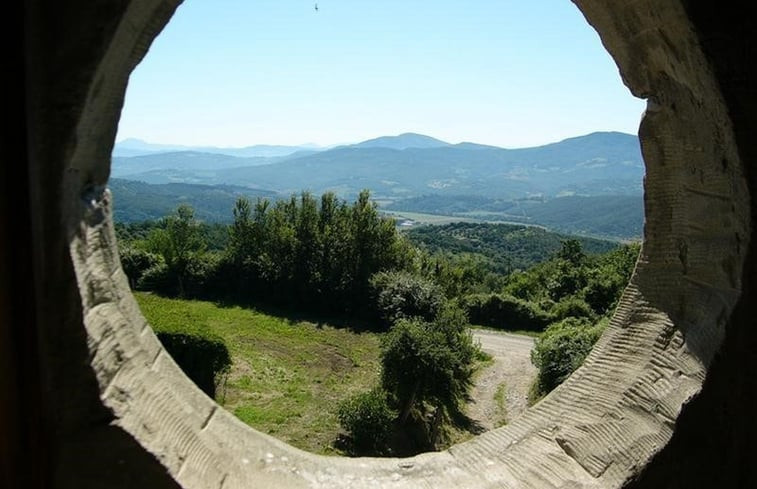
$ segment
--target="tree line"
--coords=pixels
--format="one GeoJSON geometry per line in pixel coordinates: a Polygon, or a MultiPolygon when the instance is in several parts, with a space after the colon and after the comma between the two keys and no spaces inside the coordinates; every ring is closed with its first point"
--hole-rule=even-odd
{"type": "Polygon", "coordinates": [[[326,314],[367,316],[370,309],[367,300],[371,276],[380,271],[412,269],[418,252],[396,232],[393,220],[381,216],[365,190],[352,205],[337,198],[333,193],[324,194],[318,202],[309,192],[273,203],[263,198],[253,203],[242,197],[233,208],[234,220],[224,235],[212,227],[200,223],[194,218],[191,206],[183,205],[147,232],[135,233],[136,225],[120,226],[120,235],[137,234],[136,238],[120,240],[122,265],[134,288],[153,291],[173,296],[273,305],[288,309],[326,314]],[[210,250],[212,241],[208,237],[226,242],[222,249],[210,250]]]}

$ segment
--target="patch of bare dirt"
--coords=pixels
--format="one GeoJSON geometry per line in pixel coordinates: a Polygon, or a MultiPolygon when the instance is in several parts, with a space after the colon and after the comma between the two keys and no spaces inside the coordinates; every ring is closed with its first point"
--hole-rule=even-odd
{"type": "Polygon", "coordinates": [[[472,400],[468,405],[467,414],[484,431],[490,430],[512,421],[524,412],[528,406],[527,402],[528,392],[537,372],[530,360],[530,353],[535,341],[531,337],[487,330],[472,330],[474,341],[479,342],[483,351],[493,356],[493,363],[478,372],[471,394],[472,400]],[[497,390],[502,390],[499,396],[497,390]]]}

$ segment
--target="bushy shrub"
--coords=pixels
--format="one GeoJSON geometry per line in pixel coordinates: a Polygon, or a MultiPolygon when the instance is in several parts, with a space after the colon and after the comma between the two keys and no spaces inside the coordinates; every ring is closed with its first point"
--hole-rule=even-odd
{"type": "Polygon", "coordinates": [[[175,295],[177,292],[177,281],[175,275],[169,267],[162,260],[145,271],[138,280],[136,289],[141,290],[147,290],[155,292],[159,294],[168,295],[175,295]]]}
{"type": "Polygon", "coordinates": [[[370,391],[355,395],[342,402],[338,409],[338,417],[341,427],[349,434],[352,444],[352,448],[355,454],[380,454],[385,452],[392,429],[392,424],[397,414],[389,407],[386,392],[379,388],[375,388],[370,391]]]}
{"type": "Polygon", "coordinates": [[[428,321],[436,317],[444,304],[445,298],[441,288],[431,281],[423,277],[404,271],[389,271],[375,274],[371,277],[370,284],[372,295],[377,313],[381,319],[390,325],[402,318],[418,317],[428,321]]]}
{"type": "Polygon", "coordinates": [[[144,273],[148,270],[164,263],[162,257],[154,253],[149,252],[140,248],[132,246],[122,246],[119,252],[122,269],[127,276],[131,288],[136,289],[144,273]]]}
{"type": "Polygon", "coordinates": [[[579,318],[584,318],[588,320],[593,321],[596,317],[595,313],[591,306],[581,299],[574,296],[570,296],[555,304],[550,311],[549,311],[554,321],[559,321],[570,317],[579,318]]]}
{"type": "Polygon", "coordinates": [[[545,267],[549,268],[549,274],[547,275],[545,284],[549,297],[557,303],[564,298],[578,293],[587,284],[587,270],[585,266],[576,264],[565,259],[557,258],[545,264],[545,267]]]}
{"type": "Polygon", "coordinates": [[[430,405],[432,411],[442,409],[451,414],[458,414],[459,403],[468,396],[477,348],[467,328],[467,318],[461,310],[452,306],[446,306],[432,323],[418,319],[399,319],[382,340],[382,386],[390,393],[400,412],[400,422],[404,423],[413,417],[417,421],[424,421],[430,405]]]}
{"type": "Polygon", "coordinates": [[[497,328],[515,330],[542,331],[550,321],[550,316],[545,312],[532,303],[506,294],[477,294],[464,297],[460,304],[468,315],[472,323],[497,328]]]}
{"type": "Polygon", "coordinates": [[[544,394],[549,392],[562,382],[581,365],[593,346],[599,338],[606,325],[606,320],[594,325],[583,318],[568,318],[552,324],[538,338],[531,353],[531,360],[538,370],[537,380],[539,393],[544,394]]]}
{"type": "Polygon", "coordinates": [[[515,271],[506,277],[506,282],[502,290],[503,293],[524,300],[534,300],[544,294],[545,287],[542,283],[541,278],[534,270],[538,270],[537,266],[527,271],[515,271]]]}
{"type": "Polygon", "coordinates": [[[617,302],[627,281],[625,277],[615,276],[600,276],[590,278],[583,292],[585,300],[592,308],[596,313],[602,315],[607,313],[617,302]]]}
{"type": "Polygon", "coordinates": [[[184,287],[186,296],[196,298],[216,298],[217,293],[212,286],[221,280],[218,275],[221,259],[219,254],[215,253],[202,253],[193,255],[189,259],[185,271],[185,282],[184,287]]]}

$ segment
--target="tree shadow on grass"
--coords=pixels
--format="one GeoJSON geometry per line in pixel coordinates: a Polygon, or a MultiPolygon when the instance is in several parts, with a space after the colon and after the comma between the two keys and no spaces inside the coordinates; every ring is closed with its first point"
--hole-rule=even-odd
{"type": "MultiPolygon", "coordinates": [[[[356,446],[348,434],[340,433],[332,444],[337,451],[351,457],[367,456],[372,457],[411,457],[423,453],[444,451],[453,445],[448,441],[436,443],[429,439],[428,427],[418,423],[409,423],[401,424],[395,420],[392,427],[392,431],[383,444],[365,447],[356,446]]],[[[448,428],[452,428],[463,431],[475,436],[487,431],[480,423],[461,412],[450,415],[448,428]]]]}
{"type": "Polygon", "coordinates": [[[303,322],[314,324],[318,329],[328,326],[340,329],[346,329],[355,333],[362,333],[369,332],[374,333],[386,331],[386,326],[377,320],[369,320],[358,316],[305,310],[299,308],[295,305],[276,305],[259,301],[246,301],[223,299],[216,299],[213,304],[221,308],[230,308],[239,307],[256,311],[283,319],[289,324],[293,326],[303,322]]]}
{"type": "Polygon", "coordinates": [[[450,419],[452,426],[463,431],[465,431],[474,435],[478,435],[483,433],[488,430],[478,421],[461,412],[460,412],[450,414],[450,419]]]}

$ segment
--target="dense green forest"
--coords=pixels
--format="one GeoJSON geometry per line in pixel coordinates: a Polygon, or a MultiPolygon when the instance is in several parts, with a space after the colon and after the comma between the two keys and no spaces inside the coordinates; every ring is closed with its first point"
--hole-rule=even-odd
{"type": "Polygon", "coordinates": [[[473,253],[486,258],[491,268],[505,274],[515,270],[523,270],[543,261],[559,251],[562,242],[568,239],[577,239],[581,244],[583,250],[591,254],[603,253],[615,249],[618,245],[610,241],[579,237],[573,237],[551,232],[540,227],[490,223],[471,223],[462,222],[439,226],[427,226],[406,230],[405,235],[413,244],[432,253],[444,252],[453,255],[459,255],[463,253],[473,253]]]}
{"type": "MultiPolygon", "coordinates": [[[[191,205],[180,205],[174,213],[156,222],[117,224],[122,266],[133,288],[169,296],[206,299],[226,304],[274,307],[289,314],[312,314],[333,318],[359,318],[367,328],[383,332],[380,382],[369,392],[350,398],[340,409],[340,420],[348,434],[345,451],[366,454],[397,453],[396,446],[414,447],[416,451],[432,449],[444,440],[446,427],[466,423],[459,406],[468,396],[474,363],[481,355],[466,329],[469,323],[504,329],[541,332],[531,359],[540,370],[535,395],[547,393],[579,366],[607,322],[632,271],[640,247],[558,236],[539,229],[505,225],[459,224],[412,231],[408,236],[398,231],[393,220],[380,215],[366,190],[351,204],[328,192],[317,199],[307,192],[279,201],[236,199],[231,225],[204,224],[196,219],[191,205]]],[[[172,338],[186,359],[189,338],[172,338]]],[[[217,350],[215,343],[203,348],[217,350]]]]}

